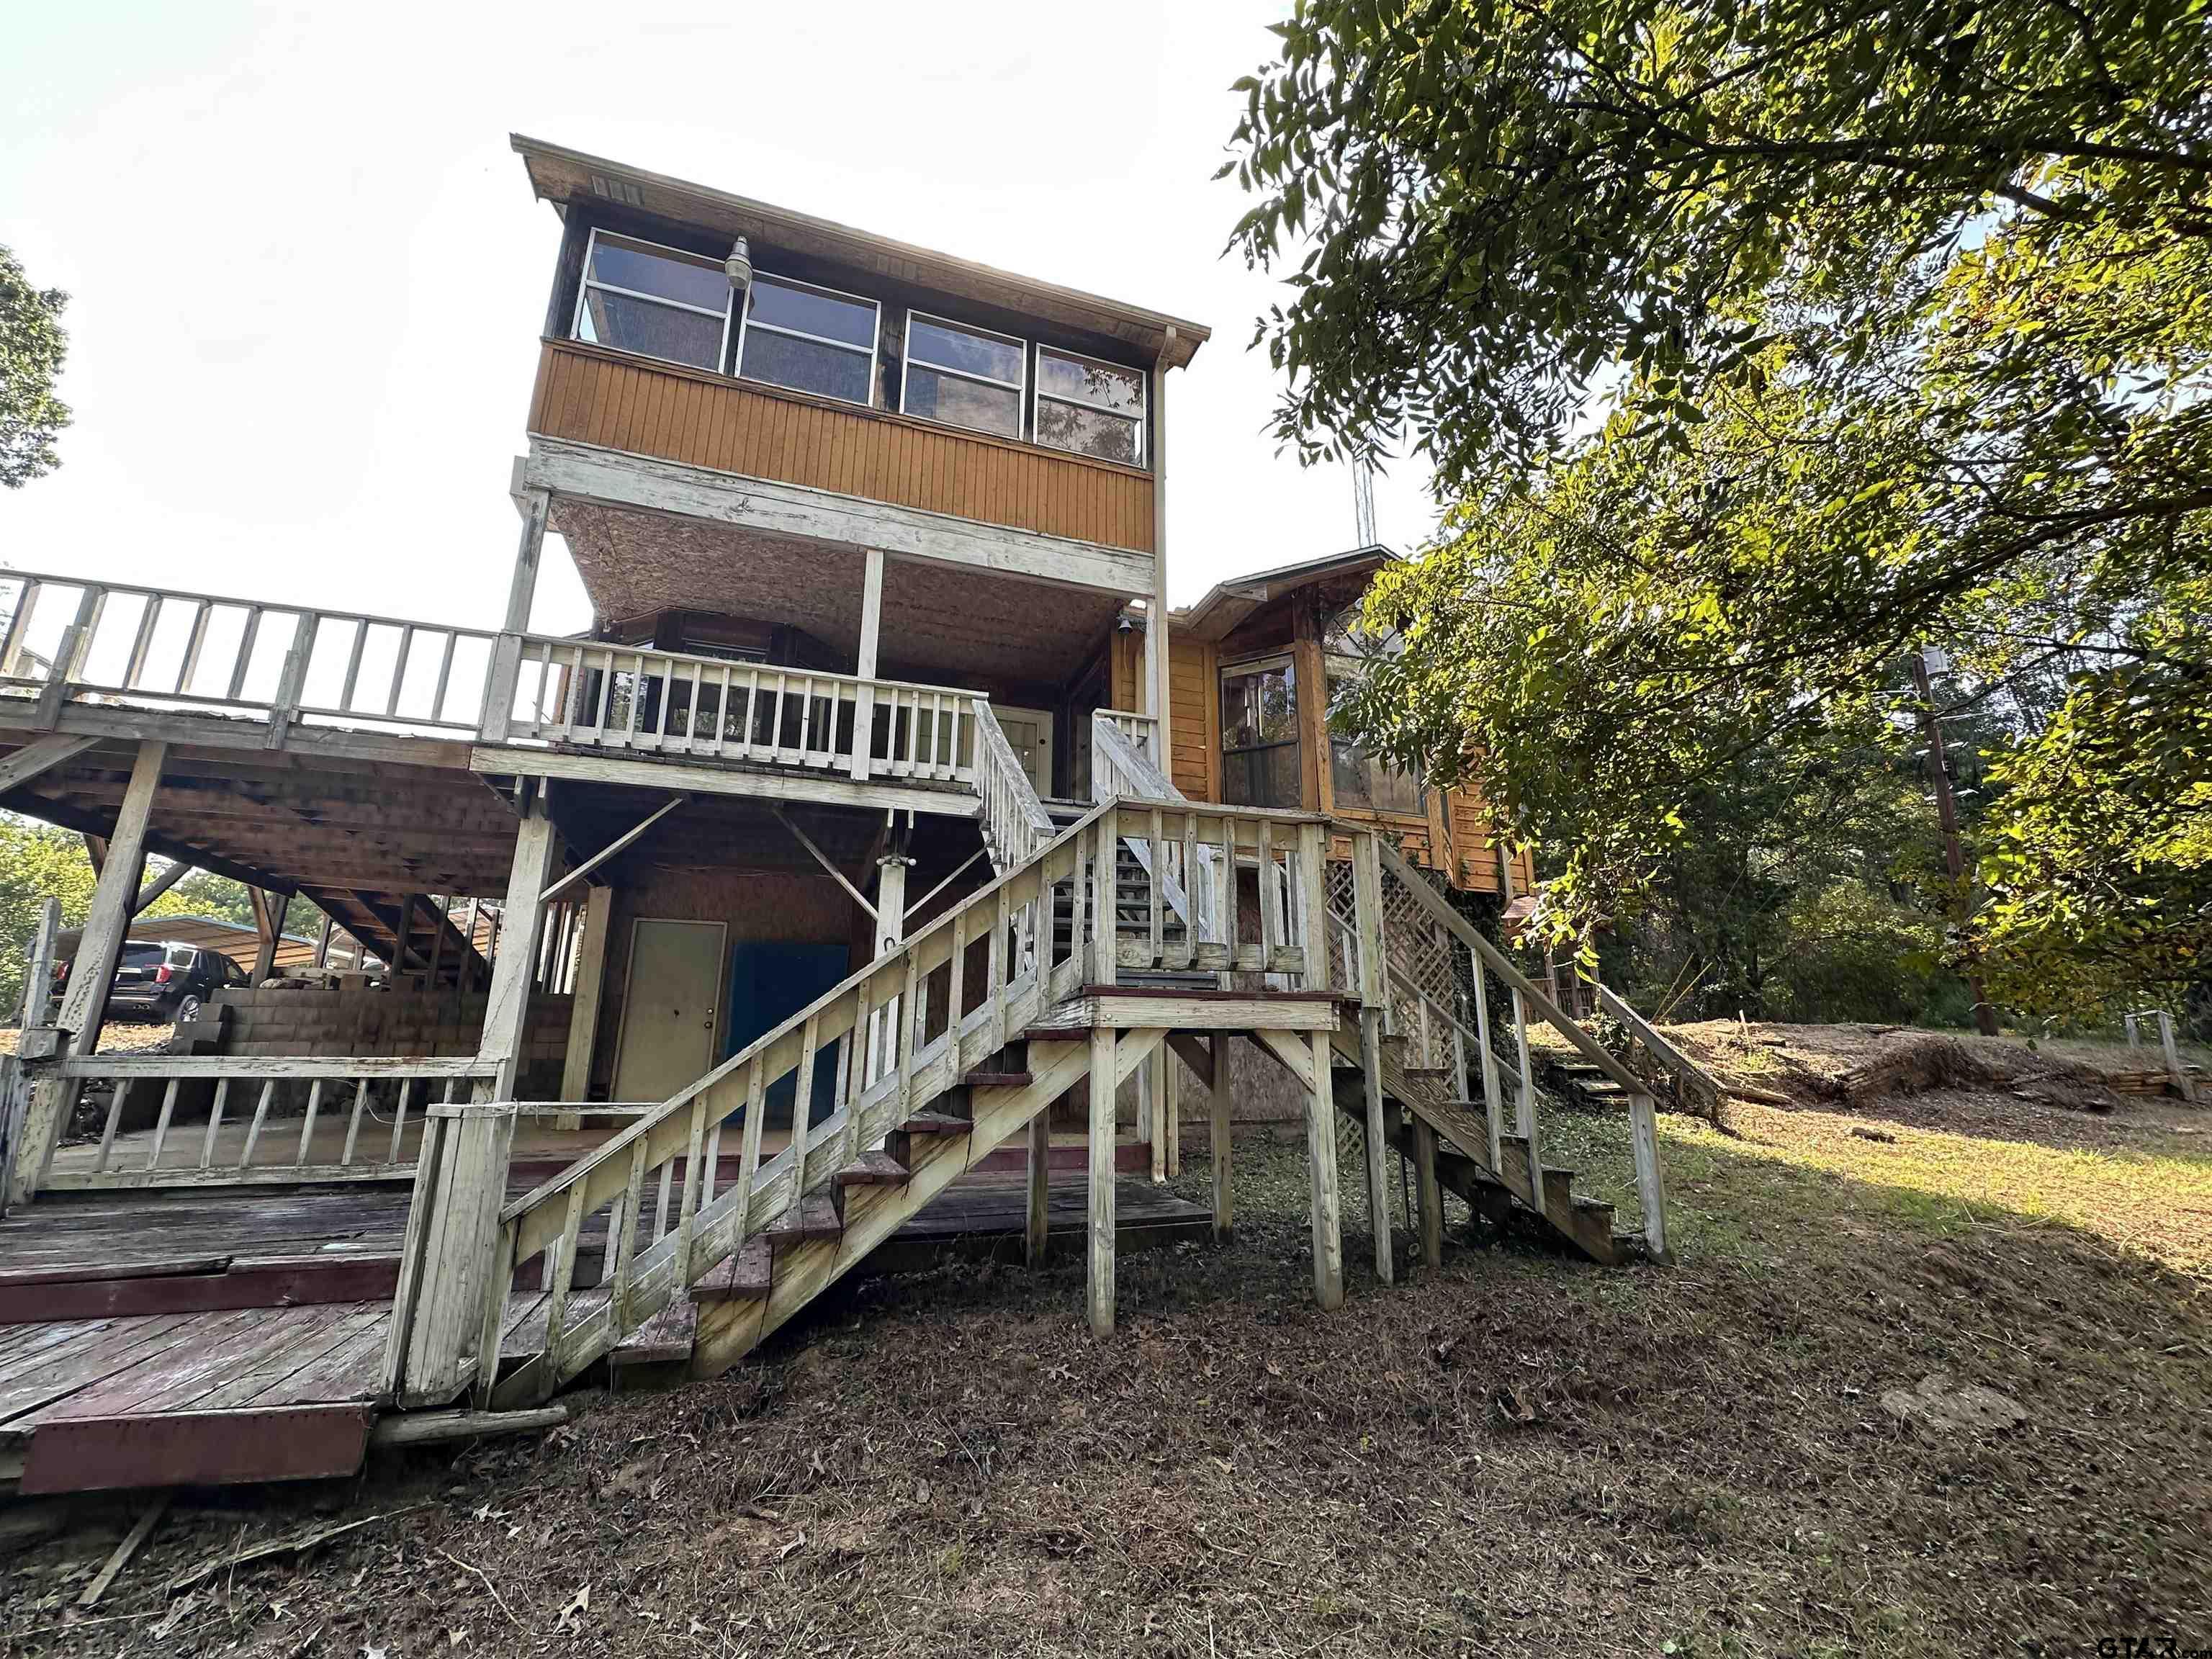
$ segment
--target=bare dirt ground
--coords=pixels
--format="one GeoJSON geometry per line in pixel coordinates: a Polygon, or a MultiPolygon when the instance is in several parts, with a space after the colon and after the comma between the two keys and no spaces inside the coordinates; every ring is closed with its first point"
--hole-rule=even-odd
{"type": "MultiPolygon", "coordinates": [[[[28,1654],[1182,1654],[2087,1655],[2104,1638],[2172,1635],[2181,1650],[2212,1644],[2212,1111],[2128,1100],[2104,1116],[1996,1097],[1920,1095],[1862,1108],[1732,1106],[1724,1129],[1670,1116],[1661,1129],[1677,1265],[1604,1270],[1518,1243],[1449,1246],[1443,1271],[1376,1285],[1364,1204],[1347,1206],[1347,1305],[1331,1316],[1310,1306],[1304,1148],[1291,1140],[1238,1143],[1237,1242],[1122,1260],[1120,1333],[1101,1344],[1081,1324],[1082,1267],[957,1268],[846,1287],[731,1376],[668,1392],[574,1395],[578,1420],[545,1437],[381,1460],[360,1480],[269,1496],[184,1495],[86,1622],[64,1629],[64,1611],[140,1506],[78,1515],[61,1535],[0,1547],[0,1650],[28,1654]],[[1997,1391],[2024,1414],[2015,1426],[1939,1429],[1894,1418],[1881,1398],[1934,1376],[1997,1391]],[[381,1515],[310,1552],[217,1571],[173,1596],[166,1581],[240,1546],[381,1515]]],[[[1595,1117],[1561,1124],[1553,1144],[1611,1157],[1620,1126],[1595,1117]]],[[[1194,1149],[1182,1185],[1202,1197],[1206,1159],[1194,1149]]]]}

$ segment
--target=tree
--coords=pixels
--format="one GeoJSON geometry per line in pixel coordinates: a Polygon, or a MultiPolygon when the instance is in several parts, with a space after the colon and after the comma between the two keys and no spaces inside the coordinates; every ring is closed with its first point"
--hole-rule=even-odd
{"type": "Polygon", "coordinates": [[[72,419],[70,410],[54,396],[54,389],[65,356],[67,336],[58,322],[68,296],[59,289],[33,289],[13,252],[0,245],[0,484],[13,489],[55,469],[54,436],[72,419]]]}
{"type": "Polygon", "coordinates": [[[1411,449],[1458,502],[1435,554],[1375,586],[1376,620],[1405,632],[1407,654],[1376,670],[1344,714],[1382,749],[1475,782],[1559,860],[1553,922],[1565,934],[1645,902],[1709,781],[1755,754],[1815,755],[1848,730],[1879,734],[1900,712],[1887,691],[1903,651],[1934,641],[1960,660],[1951,701],[2009,720],[1986,811],[1990,895],[1958,950],[2014,963],[2014,995],[2057,1004],[2094,981],[2201,984],[2212,914],[2190,904],[2192,828],[2130,842],[2124,825],[2189,807],[2212,764],[2201,721],[2136,746],[2123,725],[2146,690],[2201,708],[2212,678],[2206,623],[2212,565],[2212,33],[2184,6],[2106,8],[2035,0],[1898,8],[1787,1],[1685,8],[1638,0],[1364,5],[1306,0],[1283,28],[1282,58],[1250,79],[1231,167],[1260,196],[1233,240],[1255,263],[1298,258],[1293,300],[1258,330],[1287,380],[1275,430],[1308,458],[1411,449]],[[2124,901],[2100,874],[2132,857],[2142,867],[2124,901]],[[2108,946],[2136,940],[2124,972],[2108,946]]]}

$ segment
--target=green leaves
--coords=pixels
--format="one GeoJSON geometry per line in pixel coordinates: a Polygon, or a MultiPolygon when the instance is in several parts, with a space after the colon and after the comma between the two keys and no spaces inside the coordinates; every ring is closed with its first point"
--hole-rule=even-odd
{"type": "Polygon", "coordinates": [[[58,321],[68,297],[58,289],[34,290],[12,252],[0,246],[0,485],[15,489],[58,465],[53,438],[70,420],[70,410],[52,394],[66,351],[66,336],[58,321]]]}

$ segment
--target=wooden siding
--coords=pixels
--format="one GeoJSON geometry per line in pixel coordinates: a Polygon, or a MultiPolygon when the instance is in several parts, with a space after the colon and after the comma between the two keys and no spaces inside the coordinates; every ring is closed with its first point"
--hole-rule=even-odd
{"type": "Polygon", "coordinates": [[[571,342],[545,340],[527,424],[532,434],[1149,554],[1154,548],[1153,482],[1143,471],[948,428],[887,411],[866,409],[571,342]]]}
{"type": "MultiPolygon", "coordinates": [[[[1292,647],[1299,663],[1305,810],[1326,811],[1347,822],[1378,823],[1411,863],[1443,872],[1455,886],[1469,891],[1498,892],[1498,855],[1488,844],[1489,815],[1479,797],[1468,791],[1429,792],[1429,810],[1422,816],[1380,815],[1334,805],[1328,768],[1319,763],[1327,744],[1325,711],[1318,707],[1320,653],[1317,641],[1300,641],[1292,647]]],[[[1170,667],[1171,708],[1170,746],[1171,780],[1188,798],[1212,802],[1220,801],[1219,650],[1211,642],[1171,635],[1170,667]]],[[[1110,667],[1115,696],[1134,696],[1141,658],[1141,637],[1116,635],[1110,667]]],[[[1526,892],[1534,881],[1532,866],[1524,854],[1515,872],[1516,892],[1526,892]]],[[[1334,838],[1331,857],[1350,857],[1348,837],[1334,838]]]]}
{"type": "Polygon", "coordinates": [[[1217,655],[1210,642],[1171,635],[1169,668],[1171,719],[1168,744],[1171,781],[1193,799],[1218,801],[1220,794],[1220,741],[1217,655]]]}

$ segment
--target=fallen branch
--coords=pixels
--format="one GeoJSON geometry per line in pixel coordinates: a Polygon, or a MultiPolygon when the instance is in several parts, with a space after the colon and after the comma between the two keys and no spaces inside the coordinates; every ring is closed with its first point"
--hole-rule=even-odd
{"type": "Polygon", "coordinates": [[[169,1581],[164,1593],[171,1595],[227,1568],[273,1557],[300,1553],[335,1538],[403,1515],[435,1507],[430,1504],[420,1504],[397,1510],[313,1529],[309,1532],[267,1541],[213,1558],[169,1581]]]}
{"type": "Polygon", "coordinates": [[[1727,1097],[1772,1106],[1788,1107],[1796,1103],[1790,1097],[1776,1091],[1734,1084],[1723,1084],[1718,1086],[1722,1094],[1727,1097]]]}
{"type": "Polygon", "coordinates": [[[453,1564],[475,1575],[483,1584],[500,1609],[518,1629],[527,1629],[507,1607],[490,1579],[480,1568],[452,1554],[441,1547],[434,1546],[437,1553],[453,1564]]]}

